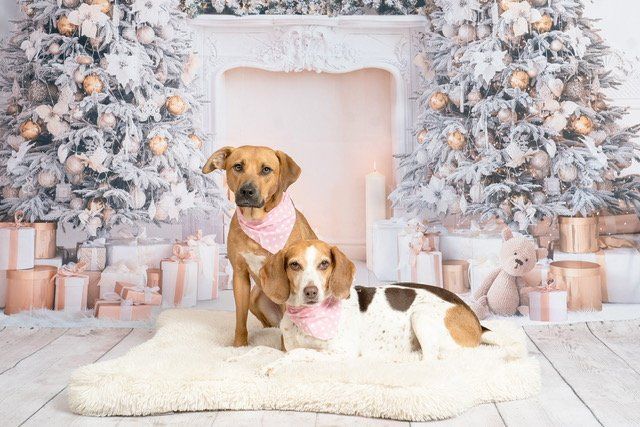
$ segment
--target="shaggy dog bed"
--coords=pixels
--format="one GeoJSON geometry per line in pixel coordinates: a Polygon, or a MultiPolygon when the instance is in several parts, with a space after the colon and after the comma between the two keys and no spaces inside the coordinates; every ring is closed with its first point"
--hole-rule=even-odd
{"type": "Polygon", "coordinates": [[[349,359],[325,355],[319,360],[280,361],[286,353],[280,352],[280,331],[274,328],[262,329],[255,318],[249,319],[250,348],[233,348],[234,313],[188,310],[170,310],[162,313],[158,320],[158,330],[151,340],[131,350],[123,357],[82,367],[73,374],[68,388],[70,408],[78,414],[96,416],[120,416],[143,415],[178,411],[229,410],[287,410],[321,412],[414,421],[441,419],[454,416],[469,408],[482,403],[526,398],[539,393],[540,377],[538,362],[527,354],[523,331],[506,322],[485,322],[499,334],[502,346],[483,345],[474,349],[465,349],[449,354],[441,360],[421,362],[418,353],[395,360],[368,358],[349,359]]]}

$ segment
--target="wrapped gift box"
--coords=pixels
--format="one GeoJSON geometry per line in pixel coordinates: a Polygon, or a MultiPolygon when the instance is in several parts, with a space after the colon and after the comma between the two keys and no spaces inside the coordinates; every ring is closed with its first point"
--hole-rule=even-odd
{"type": "Polygon", "coordinates": [[[371,228],[372,234],[372,269],[377,279],[385,281],[391,281],[396,280],[398,275],[397,268],[399,264],[398,242],[399,236],[407,227],[407,222],[400,219],[387,219],[374,222],[371,228]]]}
{"type": "Polygon", "coordinates": [[[77,264],[69,264],[64,266],[57,271],[55,282],[55,298],[54,309],[71,313],[83,311],[87,309],[88,286],[89,276],[84,273],[84,264],[81,263],[77,264]]]}
{"type": "Polygon", "coordinates": [[[106,266],[106,256],[107,258],[106,248],[103,243],[102,239],[95,242],[80,244],[78,245],[76,255],[78,262],[85,262],[88,270],[95,271],[102,271],[106,266]]]}
{"type": "Polygon", "coordinates": [[[162,303],[163,307],[192,307],[196,305],[197,301],[199,263],[191,251],[180,245],[174,245],[174,254],[171,258],[163,260],[161,264],[162,272],[162,303]]]}
{"type": "Polygon", "coordinates": [[[608,249],[604,249],[594,253],[581,253],[579,254],[554,251],[554,261],[583,261],[596,263],[601,266],[601,290],[603,302],[616,303],[640,303],[640,252],[634,248],[612,248],[608,249]]]}
{"type": "Polygon", "coordinates": [[[469,260],[469,283],[471,292],[474,293],[482,284],[487,277],[494,271],[500,267],[497,255],[489,258],[473,259],[469,260]]]}
{"type": "Polygon", "coordinates": [[[0,226],[0,270],[18,270],[31,269],[34,267],[35,241],[35,228],[17,223],[2,223],[0,226]]]}
{"type": "Polygon", "coordinates": [[[159,305],[162,303],[162,295],[158,292],[160,288],[155,288],[143,286],[138,286],[123,282],[116,282],[115,293],[119,295],[124,300],[131,300],[134,304],[159,305]]]}
{"type": "Polygon", "coordinates": [[[404,282],[411,282],[424,284],[439,287],[443,287],[443,283],[442,256],[441,252],[436,251],[426,252],[422,251],[415,255],[412,255],[406,264],[401,265],[399,272],[399,281],[404,282]]]}
{"type": "Polygon", "coordinates": [[[555,261],[550,264],[549,275],[549,279],[553,281],[554,285],[558,290],[567,290],[567,303],[569,311],[602,311],[601,274],[601,267],[595,263],[583,261],[555,261]]]}
{"type": "Polygon", "coordinates": [[[617,215],[600,215],[598,219],[599,230],[599,234],[603,235],[624,234],[629,234],[640,233],[640,219],[636,213],[629,213],[631,214],[617,215]]]}
{"type": "Polygon", "coordinates": [[[543,288],[529,292],[529,316],[531,320],[538,321],[544,321],[557,322],[566,321],[568,316],[567,309],[567,291],[543,288]]]}
{"type": "Polygon", "coordinates": [[[95,307],[95,302],[99,299],[100,295],[100,287],[98,286],[101,276],[102,272],[98,271],[85,271],[85,273],[89,278],[88,284],[87,299],[87,308],[92,309],[95,307]]]}
{"type": "Polygon", "coordinates": [[[440,250],[444,260],[455,259],[467,260],[474,259],[484,259],[499,256],[503,241],[500,235],[478,235],[456,234],[442,234],[440,237],[440,250]]]}
{"type": "Polygon", "coordinates": [[[443,282],[444,288],[452,292],[459,294],[469,292],[469,263],[464,260],[447,260],[442,262],[443,282]]]}
{"type": "Polygon", "coordinates": [[[152,305],[134,305],[129,302],[125,301],[97,300],[95,306],[95,317],[102,319],[107,319],[127,321],[147,320],[151,318],[152,312],[152,305]]]}
{"type": "Polygon", "coordinates": [[[106,257],[108,266],[124,263],[142,265],[152,268],[160,268],[160,264],[162,260],[171,256],[172,254],[173,243],[167,239],[145,238],[132,238],[130,239],[115,239],[107,241],[106,246],[106,257]]]}
{"type": "Polygon", "coordinates": [[[220,261],[219,246],[215,239],[215,235],[203,235],[200,229],[196,234],[188,237],[186,240],[186,244],[193,252],[198,259],[198,280],[197,301],[218,299],[219,275],[219,267],[220,261]]]}
{"type": "Polygon", "coordinates": [[[35,232],[35,259],[47,259],[54,258],[56,255],[57,222],[36,222],[29,225],[34,226],[35,232]]]}
{"type": "Polygon", "coordinates": [[[106,295],[114,292],[116,284],[118,281],[130,283],[137,286],[146,286],[146,266],[142,265],[136,265],[132,266],[125,263],[119,263],[119,264],[108,266],[102,272],[98,285],[100,289],[100,298],[104,299],[106,295]]]}
{"type": "Polygon", "coordinates": [[[438,233],[426,233],[415,228],[411,229],[407,228],[403,231],[399,233],[397,242],[398,252],[398,260],[396,278],[402,281],[417,281],[420,283],[427,283],[436,286],[442,286],[442,270],[441,268],[443,256],[439,250],[440,244],[440,237],[438,233]],[[432,252],[433,256],[425,255],[432,252]]]}
{"type": "Polygon", "coordinates": [[[161,293],[162,290],[162,270],[159,268],[148,268],[147,271],[147,286],[153,288],[158,287],[161,293]]]}
{"type": "Polygon", "coordinates": [[[63,263],[63,260],[62,255],[59,255],[53,258],[47,258],[35,259],[34,261],[34,265],[45,265],[52,266],[58,268],[62,267],[63,263]]]}
{"type": "Polygon", "coordinates": [[[53,309],[54,301],[54,278],[57,272],[56,267],[46,266],[35,266],[34,268],[25,270],[10,270],[6,272],[7,278],[7,286],[5,310],[4,311],[6,315],[14,314],[23,311],[29,311],[33,309],[53,309]]]}

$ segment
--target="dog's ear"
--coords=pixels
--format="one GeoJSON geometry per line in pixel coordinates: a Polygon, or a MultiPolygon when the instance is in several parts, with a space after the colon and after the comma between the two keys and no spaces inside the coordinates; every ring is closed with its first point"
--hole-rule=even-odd
{"type": "Polygon", "coordinates": [[[334,296],[340,299],[344,299],[349,296],[351,287],[355,276],[355,266],[353,262],[348,259],[344,253],[334,246],[331,249],[331,253],[333,264],[333,270],[328,282],[328,289],[334,296]]]}
{"type": "Polygon", "coordinates": [[[210,173],[217,169],[225,169],[226,160],[233,151],[234,149],[233,147],[225,146],[215,152],[211,155],[202,169],[202,173],[206,174],[210,173]]]}
{"type": "Polygon", "coordinates": [[[282,304],[286,302],[289,297],[290,289],[289,281],[285,267],[285,257],[284,250],[281,250],[267,261],[261,269],[259,275],[263,292],[273,301],[278,304],[282,304]]]}
{"type": "Polygon", "coordinates": [[[280,190],[284,192],[292,184],[297,180],[301,173],[301,169],[292,158],[285,153],[281,151],[276,151],[276,154],[279,160],[280,166],[280,190]]]}

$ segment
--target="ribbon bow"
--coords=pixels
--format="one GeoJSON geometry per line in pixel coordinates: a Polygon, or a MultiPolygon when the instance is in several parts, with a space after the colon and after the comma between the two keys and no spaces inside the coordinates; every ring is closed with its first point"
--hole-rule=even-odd
{"type": "Polygon", "coordinates": [[[134,305],[133,300],[129,299],[123,299],[122,296],[115,292],[106,292],[101,299],[110,302],[120,302],[121,307],[122,306],[132,306],[134,305]]]}
{"type": "Polygon", "coordinates": [[[536,288],[541,292],[546,293],[560,290],[557,286],[554,279],[550,278],[548,279],[547,279],[546,283],[541,285],[536,288]]]}
{"type": "Polygon", "coordinates": [[[170,259],[171,261],[182,262],[186,262],[190,260],[196,260],[197,258],[191,249],[179,244],[175,244],[173,247],[173,255],[170,259]]]}
{"type": "Polygon", "coordinates": [[[77,263],[70,263],[63,266],[59,268],[55,277],[63,277],[82,276],[87,267],[87,263],[85,261],[81,261],[77,263]]]}
{"type": "Polygon", "coordinates": [[[202,243],[210,246],[215,245],[215,234],[203,235],[202,229],[198,229],[195,234],[188,236],[186,240],[189,246],[196,246],[202,243]]]}

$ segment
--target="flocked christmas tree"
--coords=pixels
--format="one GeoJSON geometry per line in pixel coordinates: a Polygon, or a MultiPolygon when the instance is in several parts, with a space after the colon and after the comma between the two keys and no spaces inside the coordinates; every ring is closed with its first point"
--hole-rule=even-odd
{"type": "Polygon", "coordinates": [[[201,173],[203,137],[193,125],[197,104],[188,87],[194,78],[194,61],[190,53],[190,38],[186,29],[186,18],[173,0],[19,0],[26,18],[18,22],[16,30],[3,46],[0,85],[4,105],[0,114],[0,185],[3,197],[0,214],[8,218],[17,210],[23,210],[28,220],[56,220],[82,228],[92,235],[101,234],[117,224],[141,221],[174,221],[187,212],[197,209],[212,210],[222,199],[212,179],[201,173]]]}
{"type": "Polygon", "coordinates": [[[435,0],[436,10],[429,14],[433,31],[424,34],[423,51],[415,61],[425,70],[424,89],[420,98],[423,113],[416,134],[419,144],[414,152],[400,160],[405,174],[393,198],[411,211],[432,217],[460,213],[477,215],[482,221],[498,217],[522,230],[544,217],[591,215],[605,209],[615,213],[640,207],[640,180],[624,171],[639,156],[634,141],[638,127],[622,128],[617,124],[626,111],[610,104],[603,91],[619,84],[605,65],[606,56],[611,54],[590,20],[583,16],[584,6],[580,0],[455,0],[435,0]]]}

